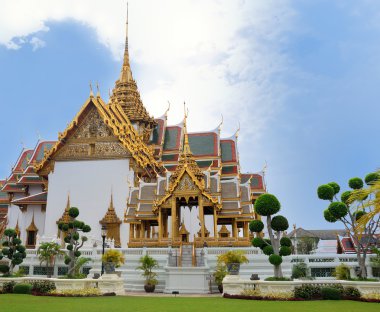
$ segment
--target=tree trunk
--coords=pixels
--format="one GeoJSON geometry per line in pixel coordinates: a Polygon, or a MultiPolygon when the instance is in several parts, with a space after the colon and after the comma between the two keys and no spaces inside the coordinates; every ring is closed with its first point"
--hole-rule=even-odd
{"type": "MultiPolygon", "coordinates": [[[[268,234],[270,238],[274,253],[274,254],[279,255],[279,234],[275,239],[271,226],[271,216],[267,216],[267,224],[268,234]]],[[[283,277],[283,275],[281,265],[276,265],[278,266],[274,266],[274,275],[276,278],[283,277]]]]}
{"type": "Polygon", "coordinates": [[[366,260],[366,254],[360,255],[360,253],[357,254],[357,255],[359,267],[360,269],[360,274],[359,274],[361,278],[366,279],[367,277],[367,272],[365,260],[366,260]]]}

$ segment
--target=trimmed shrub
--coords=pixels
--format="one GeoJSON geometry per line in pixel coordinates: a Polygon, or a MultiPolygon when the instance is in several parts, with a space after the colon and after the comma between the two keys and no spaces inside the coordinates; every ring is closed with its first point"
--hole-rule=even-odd
{"type": "Polygon", "coordinates": [[[20,284],[16,284],[13,289],[13,293],[18,294],[31,294],[32,289],[32,285],[31,284],[23,283],[18,283],[20,284]]]}
{"type": "Polygon", "coordinates": [[[338,219],[342,218],[347,215],[348,211],[347,205],[342,202],[333,202],[329,205],[328,209],[331,214],[334,218],[338,219]]]}
{"type": "Polygon", "coordinates": [[[344,287],[343,294],[345,297],[354,298],[359,298],[361,297],[361,293],[360,292],[357,288],[353,287],[349,286],[351,287],[347,287],[345,289],[344,287]]]}
{"type": "Polygon", "coordinates": [[[367,174],[365,178],[365,182],[367,185],[371,185],[372,184],[378,180],[380,179],[380,175],[377,173],[370,173],[368,174],[367,174]]]}
{"type": "Polygon", "coordinates": [[[267,245],[265,241],[260,237],[257,237],[253,238],[251,242],[254,247],[262,248],[267,245]]]}
{"type": "Polygon", "coordinates": [[[280,240],[280,245],[283,246],[291,247],[292,245],[291,239],[287,237],[282,237],[280,240]]]}
{"type": "Polygon", "coordinates": [[[358,221],[361,217],[365,215],[367,213],[364,211],[356,211],[358,212],[354,213],[355,220],[358,221]]]}
{"type": "Polygon", "coordinates": [[[334,188],[331,186],[327,184],[323,184],[325,185],[320,185],[317,190],[318,197],[321,199],[326,200],[332,200],[335,194],[334,188]]]}
{"type": "Polygon", "coordinates": [[[347,205],[348,203],[349,205],[349,197],[351,196],[352,192],[350,191],[346,191],[342,193],[341,196],[341,201],[347,205]]]}
{"type": "Polygon", "coordinates": [[[265,246],[263,249],[262,248],[264,254],[269,256],[273,254],[274,252],[273,247],[270,245],[265,246]]]}
{"type": "Polygon", "coordinates": [[[9,281],[11,282],[4,282],[2,289],[3,293],[13,293],[13,289],[16,284],[14,281],[9,281]]]}
{"type": "Polygon", "coordinates": [[[267,216],[272,215],[276,213],[280,210],[281,206],[280,202],[278,200],[274,195],[270,194],[263,194],[259,196],[255,202],[254,206],[255,212],[262,216],[267,216]]]}
{"type": "Polygon", "coordinates": [[[33,281],[32,284],[32,291],[37,293],[44,294],[48,293],[54,290],[56,290],[56,287],[54,282],[45,280],[41,280],[37,281],[33,281]]]}
{"type": "Polygon", "coordinates": [[[321,296],[321,289],[319,286],[315,285],[307,284],[305,284],[298,287],[295,287],[294,292],[294,297],[296,298],[300,298],[308,300],[313,299],[320,298],[321,296]]]}
{"type": "MultiPolygon", "coordinates": [[[[68,210],[70,211],[68,212],[70,217],[75,218],[79,216],[79,209],[76,207],[72,207],[68,210]]],[[[69,225],[70,227],[70,223],[69,221],[69,225]]]]}
{"type": "Polygon", "coordinates": [[[362,179],[358,177],[353,177],[355,178],[351,178],[348,183],[349,187],[353,189],[361,189],[364,185],[364,183],[362,179]]]}
{"type": "Polygon", "coordinates": [[[334,195],[338,194],[340,190],[340,188],[339,184],[338,184],[335,182],[331,182],[327,184],[327,185],[331,186],[334,190],[334,195]]]}
{"type": "Polygon", "coordinates": [[[325,220],[331,223],[333,223],[337,221],[337,220],[330,212],[328,208],[325,210],[323,211],[325,212],[323,212],[325,220]]]}
{"type": "Polygon", "coordinates": [[[271,264],[277,266],[275,265],[280,265],[282,262],[282,257],[278,255],[274,254],[273,254],[269,256],[269,261],[271,264]]]}
{"type": "Polygon", "coordinates": [[[291,279],[286,277],[268,277],[263,280],[267,281],[291,281],[291,279]]]}
{"type": "Polygon", "coordinates": [[[341,293],[337,288],[331,287],[323,287],[321,290],[321,294],[323,299],[326,300],[340,300],[341,298],[341,293]]]}
{"type": "Polygon", "coordinates": [[[264,223],[260,220],[254,220],[249,223],[249,228],[251,232],[261,232],[264,228],[264,223]]]}
{"type": "Polygon", "coordinates": [[[281,246],[279,251],[279,255],[282,256],[289,256],[291,253],[291,248],[286,246],[281,246]]]}
{"type": "Polygon", "coordinates": [[[271,226],[273,230],[278,231],[286,231],[289,227],[288,221],[284,216],[278,215],[274,217],[273,218],[271,221],[271,226]]]}

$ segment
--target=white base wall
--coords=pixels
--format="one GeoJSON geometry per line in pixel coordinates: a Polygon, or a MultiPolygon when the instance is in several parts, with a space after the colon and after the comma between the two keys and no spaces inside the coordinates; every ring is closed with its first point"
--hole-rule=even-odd
{"type": "MultiPolygon", "coordinates": [[[[115,210],[119,218],[123,221],[126,204],[129,193],[128,181],[133,182],[133,172],[129,167],[129,159],[123,159],[119,160],[101,160],[79,161],[56,161],[54,171],[49,174],[48,195],[46,213],[44,238],[52,239],[57,237],[57,226],[56,222],[62,215],[66,206],[68,194],[70,197],[70,202],[71,206],[78,207],[80,212],[78,219],[91,226],[91,232],[86,236],[95,241],[101,242],[101,226],[99,222],[104,216],[109,206],[112,191],[115,210]]],[[[126,248],[129,240],[129,224],[122,223],[120,227],[120,232],[122,247],[126,248]]]]}

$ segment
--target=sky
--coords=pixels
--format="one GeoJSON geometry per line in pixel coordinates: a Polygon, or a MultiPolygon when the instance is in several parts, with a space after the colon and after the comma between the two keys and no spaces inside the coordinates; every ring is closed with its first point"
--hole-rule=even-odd
{"type": "MultiPolygon", "coordinates": [[[[184,100],[189,108],[189,132],[215,129],[223,118],[222,137],[230,137],[239,128],[239,153],[242,172],[257,172],[266,167],[265,178],[268,192],[276,195],[282,204],[282,214],[288,217],[290,223],[306,229],[343,228],[337,224],[328,224],[322,216],[327,204],[317,198],[316,191],[318,185],[336,180],[345,191],[349,177],[362,177],[380,167],[378,129],[380,113],[379,97],[380,89],[380,1],[346,1],[236,0],[167,0],[163,1],[129,0],[129,41],[131,64],[144,104],[153,116],[162,116],[171,102],[168,124],[176,124],[182,121],[184,100]]],[[[0,177],[7,177],[23,146],[33,148],[39,138],[55,140],[59,131],[63,131],[89,96],[89,84],[99,84],[101,95],[105,101],[120,72],[125,35],[126,1],[76,0],[0,0],[0,88],[1,130],[0,177]]]]}

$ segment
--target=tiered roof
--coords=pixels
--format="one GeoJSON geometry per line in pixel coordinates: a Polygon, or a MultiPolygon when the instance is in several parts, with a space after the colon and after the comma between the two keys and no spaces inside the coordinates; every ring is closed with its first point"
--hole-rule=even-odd
{"type": "Polygon", "coordinates": [[[15,192],[25,196],[14,199],[10,202],[2,204],[7,206],[11,203],[20,206],[24,206],[29,204],[46,205],[47,199],[47,193],[44,189],[46,188],[47,182],[45,179],[37,174],[34,169],[34,165],[42,160],[46,152],[54,145],[55,141],[38,141],[34,149],[23,149],[8,179],[3,182],[0,187],[1,193],[6,195],[9,199],[8,193],[14,194],[15,192]],[[29,187],[34,186],[32,185],[41,186],[41,192],[31,195],[28,192],[29,187]]]}

